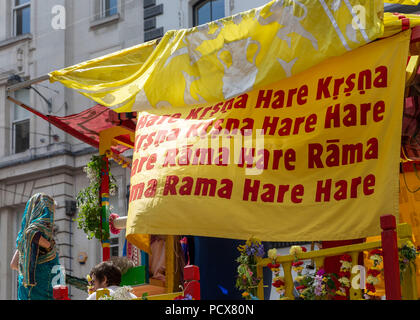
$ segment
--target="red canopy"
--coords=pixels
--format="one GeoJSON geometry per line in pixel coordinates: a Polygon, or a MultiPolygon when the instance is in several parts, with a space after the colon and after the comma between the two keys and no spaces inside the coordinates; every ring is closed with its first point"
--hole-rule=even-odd
{"type": "MultiPolygon", "coordinates": [[[[9,97],[11,101],[42,118],[60,129],[86,143],[94,147],[99,149],[99,142],[100,132],[115,126],[121,126],[129,130],[134,132],[136,127],[135,116],[133,113],[129,114],[117,113],[110,109],[101,105],[97,105],[91,108],[85,110],[79,113],[63,117],[42,114],[36,110],[9,97]]],[[[135,143],[131,140],[129,135],[122,135],[115,138],[115,140],[123,142],[125,144],[112,147],[112,151],[117,154],[120,154],[129,149],[128,145],[133,147],[135,143]]]]}

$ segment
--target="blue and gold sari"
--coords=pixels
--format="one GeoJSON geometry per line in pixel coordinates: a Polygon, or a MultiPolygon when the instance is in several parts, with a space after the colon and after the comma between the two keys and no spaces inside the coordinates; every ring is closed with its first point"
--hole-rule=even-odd
{"type": "Polygon", "coordinates": [[[21,230],[18,235],[16,243],[19,254],[18,296],[18,300],[53,300],[52,278],[55,276],[52,272],[53,267],[59,264],[58,256],[54,242],[52,248],[48,251],[39,246],[39,240],[41,236],[49,241],[53,240],[54,214],[55,208],[54,201],[50,196],[40,193],[34,195],[28,200],[22,220],[21,230]]]}

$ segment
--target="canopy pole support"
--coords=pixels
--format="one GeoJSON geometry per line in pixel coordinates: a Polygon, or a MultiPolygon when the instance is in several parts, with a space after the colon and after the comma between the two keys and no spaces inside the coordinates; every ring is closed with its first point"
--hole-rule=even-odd
{"type": "Polygon", "coordinates": [[[47,74],[36,78],[20,82],[16,84],[10,86],[6,88],[6,92],[8,96],[9,95],[13,92],[19,90],[23,88],[26,88],[34,84],[36,84],[50,79],[49,75],[47,74]]]}
{"type": "Polygon", "coordinates": [[[32,108],[19,100],[16,99],[8,95],[6,99],[23,108],[33,113],[38,116],[47,121],[49,121],[47,117],[43,114],[32,108]]]}
{"type": "Polygon", "coordinates": [[[101,243],[103,251],[103,261],[108,261],[110,258],[110,241],[109,236],[105,237],[107,235],[109,235],[109,164],[108,159],[105,155],[101,155],[105,164],[104,168],[102,168],[101,173],[100,198],[102,211],[101,209],[101,239],[102,237],[101,243]]]}

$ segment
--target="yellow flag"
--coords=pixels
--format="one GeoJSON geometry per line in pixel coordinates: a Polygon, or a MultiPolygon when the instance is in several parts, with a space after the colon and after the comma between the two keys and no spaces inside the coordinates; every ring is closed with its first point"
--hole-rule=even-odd
{"type": "Polygon", "coordinates": [[[420,2],[420,0],[386,0],[385,3],[393,4],[410,5],[418,5],[420,2]]]}
{"type": "Polygon", "coordinates": [[[118,112],[139,111],[154,107],[159,108],[203,105],[230,98],[297,74],[331,57],[338,56],[370,42],[381,36],[383,32],[383,0],[348,0],[344,1],[322,0],[317,1],[309,0],[277,0],[260,7],[197,27],[167,32],[158,44],[154,43],[141,45],[71,67],[50,73],[50,81],[58,81],[103,105],[110,107],[118,112]]]}
{"type": "Polygon", "coordinates": [[[292,77],[226,100],[200,106],[146,111],[138,113],[136,137],[131,176],[130,200],[126,231],[128,240],[141,248],[148,247],[139,237],[146,234],[178,234],[243,239],[253,236],[265,241],[296,241],[339,240],[361,238],[380,234],[380,215],[391,214],[398,216],[399,162],[403,103],[410,30],[367,45],[338,57],[332,58],[292,77]]]}
{"type": "Polygon", "coordinates": [[[397,14],[386,12],[384,15],[384,25],[385,25],[383,37],[388,37],[400,32],[420,25],[420,16],[415,14],[397,14]]]}

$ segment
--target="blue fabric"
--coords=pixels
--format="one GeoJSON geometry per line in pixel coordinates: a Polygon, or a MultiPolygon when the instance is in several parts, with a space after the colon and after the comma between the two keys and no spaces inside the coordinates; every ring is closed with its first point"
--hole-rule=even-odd
{"type": "MultiPolygon", "coordinates": [[[[199,237],[197,236],[193,238],[195,250],[194,253],[195,257],[191,264],[199,265],[201,277],[200,279],[201,291],[201,300],[243,300],[241,293],[236,287],[237,270],[238,264],[236,261],[240,254],[237,248],[240,245],[244,244],[244,240],[207,237],[199,237]]],[[[264,296],[266,300],[270,299],[272,276],[272,271],[268,268],[263,268],[264,288],[264,296]]]]}
{"type": "Polygon", "coordinates": [[[207,237],[201,237],[195,236],[194,241],[195,252],[193,264],[197,265],[200,269],[201,300],[242,300],[241,292],[235,286],[236,281],[238,264],[235,259],[239,256],[237,247],[245,242],[241,240],[207,237]]]}
{"type": "Polygon", "coordinates": [[[123,251],[122,256],[126,257],[127,255],[127,240],[125,240],[123,248],[123,251]]]}
{"type": "Polygon", "coordinates": [[[19,253],[18,297],[19,300],[53,300],[52,280],[57,275],[51,273],[54,266],[59,265],[59,260],[55,245],[48,251],[40,247],[38,243],[41,236],[51,242],[53,238],[54,214],[55,211],[54,200],[47,195],[39,193],[33,196],[28,200],[23,217],[21,227],[16,242],[19,253]]]}
{"type": "Polygon", "coordinates": [[[23,284],[23,276],[21,275],[18,276],[18,300],[54,300],[53,297],[52,279],[58,274],[52,273],[53,266],[59,265],[59,261],[58,256],[52,260],[48,262],[42,264],[38,264],[36,268],[35,278],[36,284],[35,286],[31,286],[25,287],[23,284]]]}

